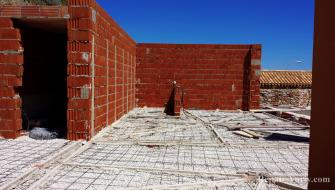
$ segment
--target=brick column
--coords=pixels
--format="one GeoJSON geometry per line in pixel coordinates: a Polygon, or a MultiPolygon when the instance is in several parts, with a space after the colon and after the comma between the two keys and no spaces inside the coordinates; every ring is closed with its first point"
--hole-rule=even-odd
{"type": "Polygon", "coordinates": [[[23,64],[23,49],[20,42],[21,38],[19,30],[14,28],[12,20],[9,18],[0,18],[0,136],[7,138],[15,138],[19,136],[22,129],[21,108],[21,99],[18,92],[18,87],[22,86],[23,64]]]}
{"type": "Polygon", "coordinates": [[[91,8],[93,1],[87,0],[83,0],[79,1],[75,0],[69,0],[68,5],[70,17],[68,21],[68,76],[67,80],[68,92],[68,104],[67,119],[68,131],[67,133],[68,139],[73,140],[83,139],[88,140],[93,136],[94,122],[94,118],[92,121],[92,115],[94,115],[92,105],[94,105],[94,93],[92,93],[94,87],[92,80],[94,77],[94,58],[92,58],[94,46],[93,39],[92,26],[95,21],[95,11],[91,8]]]}
{"type": "Polygon", "coordinates": [[[260,105],[260,85],[261,65],[261,45],[253,45],[251,49],[251,57],[250,76],[250,94],[249,105],[249,109],[259,109],[260,105]]]}

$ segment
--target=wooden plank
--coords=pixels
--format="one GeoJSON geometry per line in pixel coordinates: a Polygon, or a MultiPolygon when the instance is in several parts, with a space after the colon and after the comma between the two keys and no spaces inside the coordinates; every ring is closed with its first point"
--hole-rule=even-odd
{"type": "Polygon", "coordinates": [[[246,129],[242,129],[240,130],[251,135],[255,138],[261,138],[262,136],[262,135],[253,131],[246,129]]]}
{"type": "Polygon", "coordinates": [[[253,135],[247,133],[242,131],[234,131],[233,133],[241,136],[249,138],[253,138],[253,135]]]}
{"type": "Polygon", "coordinates": [[[280,108],[276,109],[278,108],[274,109],[251,109],[250,112],[256,112],[254,113],[258,112],[256,113],[261,112],[259,113],[264,112],[287,112],[302,111],[307,111],[307,109],[290,109],[286,108],[278,109],[280,108]]]}
{"type": "Polygon", "coordinates": [[[293,126],[293,127],[289,125],[227,125],[229,126],[225,126],[230,130],[247,129],[253,129],[251,128],[258,129],[283,129],[298,130],[309,129],[309,126],[293,126]]]}

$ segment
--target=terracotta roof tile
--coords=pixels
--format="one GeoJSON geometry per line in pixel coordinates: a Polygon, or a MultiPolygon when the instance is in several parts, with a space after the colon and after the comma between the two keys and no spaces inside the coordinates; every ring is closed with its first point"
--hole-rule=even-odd
{"type": "Polygon", "coordinates": [[[262,86],[276,86],[295,87],[299,87],[310,88],[312,85],[312,72],[310,71],[262,71],[260,79],[261,85],[262,86]]]}

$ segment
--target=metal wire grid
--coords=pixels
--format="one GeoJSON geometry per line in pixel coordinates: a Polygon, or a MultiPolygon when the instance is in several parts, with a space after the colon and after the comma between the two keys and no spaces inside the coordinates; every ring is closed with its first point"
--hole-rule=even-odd
{"type": "MultiPolygon", "coordinates": [[[[71,165],[66,165],[46,184],[44,188],[49,190],[53,190],[62,189],[70,190],[97,189],[103,189],[107,190],[109,189],[134,188],[138,188],[150,186],[163,185],[172,185],[190,183],[211,181],[226,180],[231,179],[234,177],[224,176],[210,176],[206,177],[195,174],[188,174],[187,176],[183,174],[177,174],[165,173],[161,171],[145,171],[121,169],[112,168],[110,169],[105,169],[94,167],[90,167],[71,165]]],[[[251,184],[243,184],[247,187],[251,187],[251,184]]]]}
{"type": "MultiPolygon", "coordinates": [[[[275,145],[282,146],[280,145],[295,146],[305,145],[308,146],[308,142],[299,142],[283,141],[285,140],[279,141],[270,141],[266,139],[260,138],[256,140],[252,138],[243,137],[239,135],[234,134],[233,131],[230,131],[225,128],[221,127],[215,127],[216,130],[224,140],[226,143],[230,144],[241,143],[257,145],[275,145]]],[[[261,133],[276,133],[281,134],[294,135],[308,138],[309,136],[309,130],[292,130],[272,129],[260,129],[250,128],[254,131],[257,131],[261,133]]]]}
{"type": "MultiPolygon", "coordinates": [[[[268,114],[258,113],[239,113],[219,112],[211,111],[191,110],[190,112],[196,115],[204,120],[206,120],[210,123],[214,124],[216,129],[225,140],[227,142],[238,142],[255,143],[254,139],[247,138],[240,136],[234,134],[225,127],[220,126],[223,122],[226,126],[233,125],[241,125],[245,126],[256,125],[263,125],[261,124],[286,126],[288,127],[282,129],[280,128],[272,127],[259,129],[250,127],[250,129],[255,130],[260,132],[271,133],[276,133],[289,135],[293,135],[303,137],[309,137],[310,131],[305,129],[290,129],[290,127],[300,126],[300,125],[290,122],[281,119],[268,114]]],[[[256,143],[266,143],[283,144],[283,142],[277,141],[270,142],[270,141],[263,139],[258,139],[256,143]]],[[[301,144],[299,143],[290,143],[293,144],[301,144]]]]}
{"type": "Polygon", "coordinates": [[[71,160],[69,163],[94,164],[135,167],[154,168],[192,171],[221,172],[229,174],[235,174],[238,172],[245,172],[250,171],[268,173],[277,176],[307,176],[308,161],[308,149],[304,148],[279,148],[251,147],[238,146],[216,147],[194,146],[170,146],[155,148],[150,148],[145,146],[127,145],[106,145],[97,145],[93,146],[81,154],[71,160]]]}
{"type": "MultiPolygon", "coordinates": [[[[126,118],[121,121],[103,136],[99,141],[145,141],[168,142],[173,141],[186,142],[191,141],[195,142],[210,143],[214,143],[218,142],[217,138],[216,138],[202,125],[198,123],[194,120],[189,118],[179,119],[171,118],[164,116],[160,116],[141,118],[133,119],[130,114],[130,118],[126,118]]],[[[152,116],[151,114],[146,116],[152,116]]]]}
{"type": "MultiPolygon", "coordinates": [[[[127,117],[122,119],[110,133],[116,136],[112,141],[125,139],[138,132],[137,140],[143,141],[148,140],[160,142],[179,140],[184,142],[188,140],[196,142],[214,139],[213,144],[218,146],[180,145],[176,146],[144,146],[101,143],[101,139],[111,140],[110,134],[105,135],[93,146],[70,161],[69,165],[64,166],[48,184],[47,189],[115,189],[131,187],[142,187],[153,185],[191,183],[210,179],[200,179],[196,176],[188,177],[179,175],[177,171],[222,172],[228,174],[234,174],[249,171],[267,173],[280,177],[295,176],[299,178],[307,177],[308,159],[308,146],[287,146],[282,143],[277,147],[256,146],[248,147],[253,143],[248,142],[241,146],[233,143],[229,146],[220,145],[204,126],[200,126],[190,118],[177,119],[164,117],[158,109],[136,109],[127,117]],[[78,166],[78,164],[108,165],[112,167],[124,167],[124,169],[103,170],[99,168],[78,166]],[[130,170],[126,169],[127,167],[154,168],[149,172],[130,170]],[[155,169],[162,170],[176,170],[176,174],[155,173],[155,169]],[[151,134],[141,133],[152,129],[152,127],[161,129],[151,134]]],[[[236,113],[219,114],[210,112],[200,112],[207,114],[206,119],[211,122],[217,122],[226,119],[233,123],[248,122],[259,123],[260,119],[251,115],[244,115],[245,117],[236,118],[236,113]]],[[[50,153],[43,153],[48,147],[43,140],[42,145],[30,142],[28,146],[36,145],[17,153],[21,156],[26,153],[30,156],[38,153],[40,159],[50,153]]],[[[254,189],[256,184],[242,183],[231,185],[226,185],[221,189],[254,189]]],[[[237,143],[236,136],[222,131],[223,137],[237,143]]],[[[303,187],[307,184],[298,180],[291,182],[303,187]]],[[[266,184],[267,189],[278,189],[276,185],[266,184]]],[[[38,161],[37,156],[35,161],[28,159],[27,163],[33,163],[38,161]]],[[[19,175],[20,169],[11,172],[19,175]]],[[[15,149],[15,146],[8,145],[10,150],[15,149]]],[[[7,159],[0,156],[1,167],[1,161],[7,159]]],[[[5,149],[0,149],[0,155],[2,154],[5,149]]],[[[16,145],[22,149],[25,145],[16,145]]],[[[271,123],[273,118],[269,118],[271,123]]],[[[57,144],[52,144],[57,148],[57,144]]]]}
{"type": "Polygon", "coordinates": [[[166,126],[168,128],[175,128],[175,130],[173,130],[165,132],[161,132],[155,133],[151,135],[144,135],[137,139],[140,141],[144,141],[149,140],[147,141],[167,142],[171,141],[190,142],[188,141],[200,142],[205,143],[205,142],[209,143],[213,143],[217,142],[217,138],[213,137],[213,136],[207,129],[202,126],[197,125],[193,126],[189,126],[185,128],[179,129],[178,130],[178,126],[171,124],[166,126]]]}
{"type": "Polygon", "coordinates": [[[15,140],[8,140],[4,141],[0,141],[0,186],[6,182],[14,179],[22,174],[27,170],[28,170],[30,165],[40,162],[45,159],[51,154],[63,147],[68,142],[64,140],[50,141],[37,141],[31,142],[33,141],[15,140]]]}
{"type": "MultiPolygon", "coordinates": [[[[88,150],[72,160],[72,163],[94,164],[101,165],[125,166],[130,167],[169,169],[192,171],[204,171],[215,172],[220,171],[228,174],[233,173],[250,171],[267,173],[284,177],[291,176],[306,177],[308,165],[308,146],[296,147],[292,144],[277,142],[279,146],[276,148],[263,147],[258,145],[260,140],[248,139],[237,136],[225,129],[221,133],[225,140],[231,141],[233,146],[227,147],[185,146],[171,146],[153,147],[149,148],[145,146],[100,144],[88,150]],[[235,143],[240,141],[246,143],[242,146],[237,146],[235,143]],[[247,147],[256,143],[257,147],[247,147]]],[[[215,139],[213,144],[218,144],[215,137],[213,137],[205,127],[194,124],[192,119],[186,118],[182,122],[162,116],[153,111],[153,114],[140,110],[147,115],[141,115],[138,110],[134,110],[134,115],[126,118],[122,121],[113,129],[112,133],[119,137],[123,135],[130,137],[133,133],[146,131],[150,125],[149,130],[154,125],[158,124],[168,129],[174,128],[185,125],[190,126],[180,130],[164,131],[164,130],[149,134],[141,134],[137,140],[146,141],[167,142],[177,140],[183,141],[192,140],[196,142],[215,139]],[[205,134],[206,138],[201,138],[203,134],[205,134]]],[[[223,120],[229,123],[261,124],[265,122],[292,126],[292,124],[282,120],[258,113],[256,118],[254,115],[242,113],[223,113],[202,112],[201,114],[206,115],[205,120],[218,123],[223,120]]],[[[290,182],[303,187],[307,184],[299,181],[290,182]]],[[[232,186],[232,189],[240,187],[239,185],[232,186]]],[[[305,135],[309,135],[309,132],[301,132],[305,135]]],[[[229,185],[224,188],[229,190],[229,185]]],[[[219,130],[224,128],[216,127],[219,130]]],[[[263,141],[262,143],[271,144],[263,141]]],[[[269,189],[278,187],[274,186],[269,189]]],[[[286,132],[291,134],[291,131],[286,132]]]]}
{"type": "Polygon", "coordinates": [[[302,126],[299,124],[295,124],[297,123],[287,121],[283,119],[267,114],[261,113],[237,112],[228,112],[214,111],[192,110],[187,110],[190,112],[198,117],[199,117],[213,124],[217,125],[224,124],[228,125],[232,124],[253,125],[267,124],[272,125],[278,125],[291,127],[296,126],[302,126]]]}
{"type": "MultiPolygon", "coordinates": [[[[128,118],[130,117],[125,118],[104,135],[99,141],[102,142],[119,141],[154,142],[158,143],[179,142],[185,143],[190,142],[207,144],[214,143],[218,143],[218,139],[204,126],[200,123],[190,118],[184,118],[180,120],[173,119],[162,116],[154,117],[141,117],[136,119],[128,118]]],[[[193,111],[193,112],[210,115],[212,113],[216,117],[208,117],[210,120],[215,121],[224,119],[228,120],[227,123],[248,123],[248,121],[256,123],[264,123],[261,119],[257,118],[252,115],[243,113],[209,112],[210,111],[193,111]],[[221,115],[223,117],[217,117],[221,115]]],[[[216,129],[227,143],[232,143],[236,142],[241,143],[249,143],[258,144],[261,142],[271,144],[283,144],[283,142],[275,141],[270,141],[263,139],[256,140],[247,138],[234,134],[225,127],[215,126],[216,129]]],[[[266,129],[262,129],[261,131],[270,133],[274,132],[283,134],[287,134],[308,137],[309,135],[309,130],[296,130],[266,129]]],[[[289,125],[287,122],[274,118],[275,121],[289,125]]],[[[259,115],[259,117],[263,117],[271,120],[274,119],[266,115],[259,115]]],[[[133,115],[137,114],[138,110],[134,110],[133,115]]],[[[147,116],[152,116],[151,114],[147,114],[147,116]]]]}
{"type": "Polygon", "coordinates": [[[256,131],[258,131],[272,133],[277,133],[291,135],[295,135],[297,136],[309,138],[310,136],[310,131],[307,129],[299,129],[301,130],[295,129],[296,130],[290,129],[278,129],[280,128],[274,129],[263,129],[259,130],[254,128],[253,130],[256,131]]]}
{"type": "Polygon", "coordinates": [[[34,172],[34,173],[31,177],[24,180],[20,182],[15,184],[15,190],[25,190],[29,189],[30,185],[31,186],[37,181],[41,178],[49,171],[51,170],[45,169],[41,169],[34,172]]]}

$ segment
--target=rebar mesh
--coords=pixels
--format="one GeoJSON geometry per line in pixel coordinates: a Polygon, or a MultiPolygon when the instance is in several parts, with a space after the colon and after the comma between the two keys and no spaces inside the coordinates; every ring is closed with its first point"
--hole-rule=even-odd
{"type": "Polygon", "coordinates": [[[209,176],[205,177],[200,175],[194,174],[178,174],[166,173],[159,171],[147,171],[120,169],[115,168],[109,169],[101,167],[100,168],[71,165],[67,165],[62,168],[60,172],[55,175],[46,186],[46,189],[53,189],[51,190],[60,189],[111,189],[130,188],[128,187],[136,188],[159,185],[171,185],[200,182],[213,181],[225,180],[232,179],[237,179],[240,177],[220,176],[209,176]]]}
{"type": "Polygon", "coordinates": [[[308,165],[308,148],[284,147],[271,148],[265,147],[229,146],[216,147],[196,146],[170,146],[151,148],[145,146],[129,145],[122,145],[100,144],[92,147],[71,160],[71,163],[82,163],[98,165],[128,166],[133,167],[155,168],[179,170],[215,172],[216,171],[227,173],[233,173],[253,171],[257,172],[268,173],[278,176],[292,175],[295,176],[306,176],[308,165]]]}
{"type": "Polygon", "coordinates": [[[68,141],[64,140],[39,141],[15,140],[0,140],[0,186],[4,183],[14,179],[22,174],[27,170],[34,164],[36,164],[46,159],[51,155],[60,149],[65,146],[68,141]]]}
{"type": "MultiPolygon", "coordinates": [[[[240,112],[225,112],[193,110],[189,112],[196,117],[191,117],[185,114],[178,118],[164,115],[161,109],[135,109],[111,128],[104,130],[102,134],[83,150],[54,169],[48,177],[38,187],[42,189],[105,189],[160,189],[164,188],[171,189],[185,188],[190,189],[256,189],[259,185],[267,189],[281,189],[268,179],[272,179],[303,188],[307,187],[309,145],[306,143],[286,141],[271,141],[264,138],[254,139],[235,135],[229,127],[236,126],[242,126],[260,133],[275,133],[300,136],[309,138],[309,130],[304,129],[301,125],[265,114],[259,114],[240,112]],[[264,179],[263,175],[271,178],[264,179]]],[[[42,147],[36,148],[36,152],[48,145],[35,145],[42,147]]]]}

